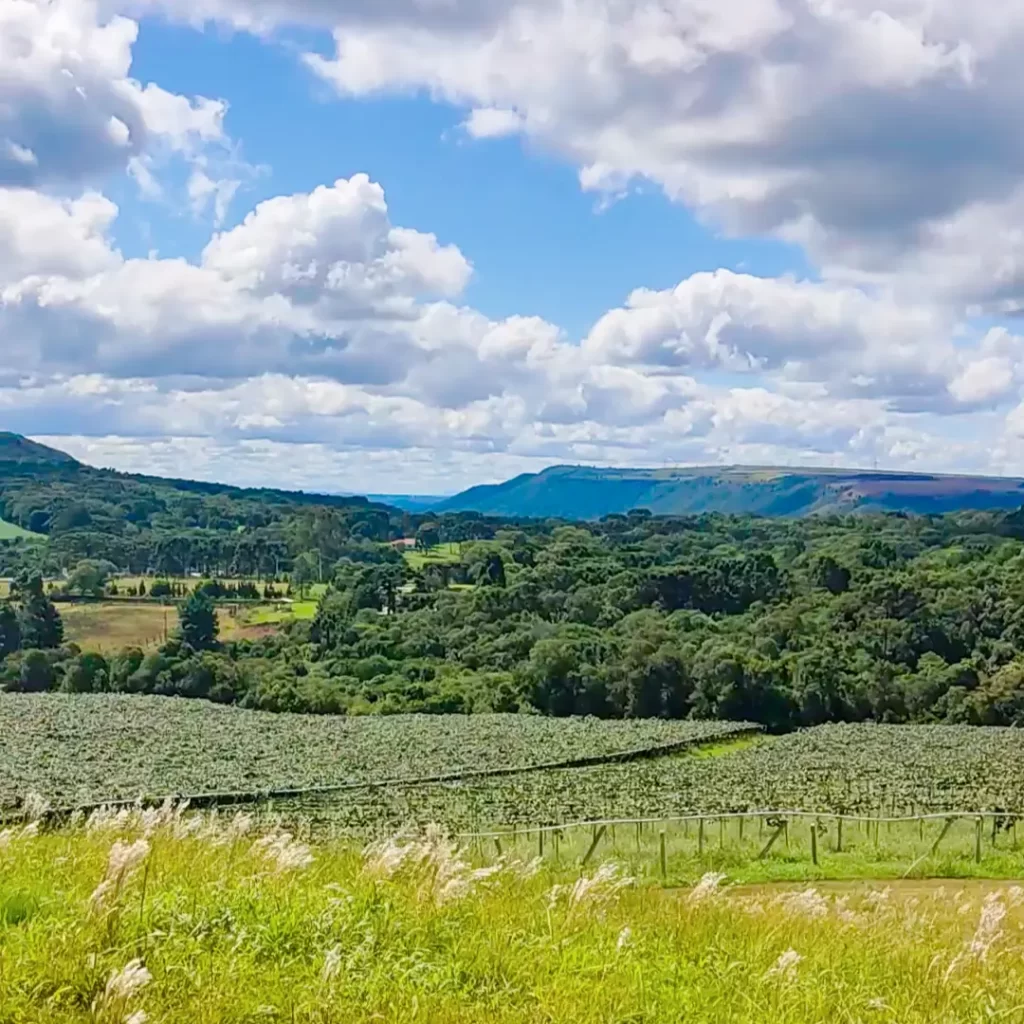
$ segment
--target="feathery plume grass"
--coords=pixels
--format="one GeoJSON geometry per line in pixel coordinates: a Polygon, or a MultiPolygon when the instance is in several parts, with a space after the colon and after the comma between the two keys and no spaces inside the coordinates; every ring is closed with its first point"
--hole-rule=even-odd
{"type": "Polygon", "coordinates": [[[152,975],[138,958],[130,961],[121,969],[111,974],[102,993],[93,1004],[93,1015],[100,1021],[121,1024],[145,1024],[148,1016],[140,1009],[131,1010],[131,1004],[138,995],[152,980],[152,975]]]}
{"type": "Polygon", "coordinates": [[[794,949],[790,948],[783,952],[775,963],[765,974],[765,979],[777,979],[787,982],[795,982],[797,975],[797,967],[805,958],[794,949]]]}
{"type": "Polygon", "coordinates": [[[279,874],[304,870],[314,863],[314,857],[309,846],[296,840],[289,831],[275,831],[256,840],[251,850],[270,865],[274,873],[279,874]]]}
{"type": "Polygon", "coordinates": [[[705,874],[687,896],[687,902],[691,905],[696,905],[715,898],[721,893],[721,886],[727,876],[723,873],[710,872],[705,874]]]}
{"type": "Polygon", "coordinates": [[[144,839],[140,839],[130,844],[117,840],[113,845],[109,853],[105,875],[90,896],[90,904],[95,911],[116,902],[124,886],[150,854],[150,843],[144,839]]]}

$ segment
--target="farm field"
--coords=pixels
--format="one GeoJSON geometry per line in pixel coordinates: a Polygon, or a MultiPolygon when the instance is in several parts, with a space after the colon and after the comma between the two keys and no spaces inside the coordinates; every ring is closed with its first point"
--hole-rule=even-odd
{"type": "Polygon", "coordinates": [[[998,810],[1024,813],[1024,734],[1021,730],[940,726],[886,726],[869,724],[825,726],[722,751],[715,757],[692,755],[645,761],[415,787],[392,787],[383,792],[354,792],[304,800],[303,812],[352,832],[374,829],[384,833],[411,824],[439,822],[459,831],[499,825],[520,827],[602,819],[664,818],[678,815],[759,810],[801,810],[819,812],[907,815],[925,812],[998,810]]]}
{"type": "Polygon", "coordinates": [[[536,765],[577,758],[603,756],[684,741],[719,737],[738,728],[734,723],[672,722],[656,720],[610,721],[507,715],[369,717],[365,718],[321,717],[257,712],[192,700],[124,695],[0,694],[0,801],[10,803],[34,791],[63,806],[118,798],[334,785],[536,765]]]}
{"type": "Polygon", "coordinates": [[[438,837],[375,845],[364,851],[344,841],[315,842],[255,826],[245,817],[168,817],[96,821],[91,827],[31,833],[9,830],[0,844],[0,926],[3,936],[0,1020],[99,1023],[184,1020],[236,1024],[265,1020],[309,1024],[479,1024],[602,1024],[612,1022],[739,1024],[890,1021],[902,1024],[961,1024],[1019,1020],[1024,998],[1024,905],[1019,887],[955,883],[903,891],[879,885],[785,889],[737,887],[712,874],[697,887],[668,894],[613,859],[589,864],[512,853],[489,865],[438,837]]]}

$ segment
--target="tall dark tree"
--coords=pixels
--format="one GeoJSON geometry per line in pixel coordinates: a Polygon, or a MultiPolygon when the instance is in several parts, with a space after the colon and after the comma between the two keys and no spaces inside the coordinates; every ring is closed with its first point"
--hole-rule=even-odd
{"type": "Polygon", "coordinates": [[[59,612],[44,591],[42,578],[37,575],[19,578],[16,585],[16,593],[20,603],[19,622],[22,647],[42,650],[57,648],[62,644],[64,637],[63,623],[59,612]]]}
{"type": "Polygon", "coordinates": [[[19,650],[21,646],[21,630],[17,612],[11,604],[6,602],[0,605],[0,661],[19,650]]]}
{"type": "Polygon", "coordinates": [[[189,594],[179,607],[179,630],[182,641],[189,647],[197,651],[209,650],[216,646],[219,633],[219,627],[215,604],[211,598],[205,591],[197,590],[189,594]]]}

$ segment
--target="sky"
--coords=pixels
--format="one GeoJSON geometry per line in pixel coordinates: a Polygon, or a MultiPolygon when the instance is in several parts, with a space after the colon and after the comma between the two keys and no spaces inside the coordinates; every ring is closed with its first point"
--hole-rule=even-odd
{"type": "Polygon", "coordinates": [[[1024,4],[993,0],[402,0],[4,0],[0,5],[0,426],[57,446],[90,463],[124,470],[334,492],[442,494],[563,463],[626,466],[717,464],[833,466],[1024,475],[1024,75],[1024,4]]]}

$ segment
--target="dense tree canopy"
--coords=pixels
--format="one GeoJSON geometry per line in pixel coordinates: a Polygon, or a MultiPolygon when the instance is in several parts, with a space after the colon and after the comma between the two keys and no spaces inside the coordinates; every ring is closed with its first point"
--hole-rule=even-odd
{"type": "MultiPolygon", "coordinates": [[[[778,730],[835,720],[1024,723],[1024,513],[973,512],[943,516],[867,515],[789,520],[736,516],[656,517],[641,511],[584,524],[489,519],[472,513],[414,516],[356,499],[331,499],[150,480],[63,466],[31,471],[20,465],[0,478],[0,516],[47,534],[45,541],[14,541],[0,551],[9,574],[25,569],[11,603],[0,603],[0,681],[6,686],[165,693],[208,697],[276,710],[347,712],[530,710],[542,713],[752,719],[778,730]],[[102,663],[64,644],[60,619],[39,578],[47,569],[67,572],[63,590],[85,597],[97,594],[119,573],[204,574],[212,579],[184,602],[181,633],[158,651],[127,651],[102,663]],[[214,578],[273,579],[303,596],[315,582],[330,582],[313,619],[256,641],[219,642],[214,607],[218,600],[256,595],[250,582],[226,584],[214,578]]],[[[147,593],[177,600],[184,596],[169,583],[152,579],[147,593]]]]}

